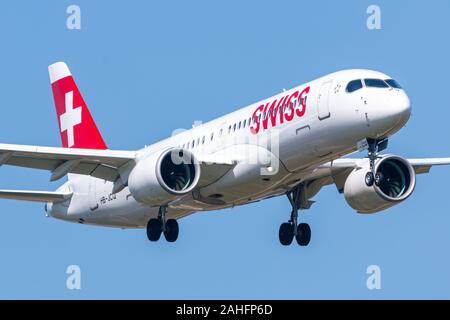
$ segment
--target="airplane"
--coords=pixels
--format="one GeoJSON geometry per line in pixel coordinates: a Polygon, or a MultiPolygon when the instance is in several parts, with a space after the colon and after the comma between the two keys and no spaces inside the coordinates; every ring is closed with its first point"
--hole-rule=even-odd
{"type": "Polygon", "coordinates": [[[334,184],[351,208],[362,214],[373,214],[387,209],[404,201],[413,193],[416,183],[416,174],[428,173],[433,165],[450,165],[450,158],[406,159],[397,155],[381,154],[387,147],[389,138],[402,128],[410,118],[411,104],[409,97],[396,80],[381,72],[363,69],[353,69],[338,71],[280,93],[208,122],[197,125],[139,150],[131,151],[108,149],[79,90],[67,65],[63,62],[56,62],[48,67],[62,143],[62,147],[51,147],[9,144],[0,144],[0,164],[45,170],[50,171],[50,180],[55,181],[67,176],[67,181],[54,191],[18,190],[0,190],[0,198],[44,202],[47,216],[75,223],[122,228],[145,228],[148,239],[153,242],[158,241],[163,233],[167,242],[176,242],[179,234],[178,220],[196,212],[216,210],[247,204],[278,196],[287,196],[292,209],[287,222],[281,224],[278,235],[281,245],[290,246],[295,238],[299,246],[308,246],[311,238],[311,227],[299,220],[299,212],[310,208],[314,202],[313,197],[325,186],[334,184]],[[357,151],[367,151],[367,156],[360,158],[345,157],[357,151]]]}

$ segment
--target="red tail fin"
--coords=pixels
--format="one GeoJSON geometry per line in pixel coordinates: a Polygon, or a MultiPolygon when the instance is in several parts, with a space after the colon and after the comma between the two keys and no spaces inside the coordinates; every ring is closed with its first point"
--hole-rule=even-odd
{"type": "Polygon", "coordinates": [[[57,62],[48,67],[60,131],[62,143],[63,147],[70,148],[107,149],[107,147],[76,85],[68,67],[64,62],[57,62]]]}

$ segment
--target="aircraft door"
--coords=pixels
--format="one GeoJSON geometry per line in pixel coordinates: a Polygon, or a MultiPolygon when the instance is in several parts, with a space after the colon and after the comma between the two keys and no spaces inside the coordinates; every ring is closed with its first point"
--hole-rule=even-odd
{"type": "Polygon", "coordinates": [[[330,117],[331,115],[329,105],[329,95],[332,84],[332,81],[328,81],[324,83],[323,83],[320,89],[317,99],[318,116],[319,120],[324,120],[330,117]]]}

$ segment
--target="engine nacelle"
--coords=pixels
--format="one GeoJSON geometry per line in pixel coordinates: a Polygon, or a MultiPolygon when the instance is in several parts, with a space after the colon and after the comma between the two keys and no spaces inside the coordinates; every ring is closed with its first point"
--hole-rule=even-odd
{"type": "Polygon", "coordinates": [[[370,165],[369,160],[361,164],[357,169],[353,170],[347,178],[344,187],[344,195],[348,204],[359,213],[374,213],[388,208],[397,204],[406,199],[412,194],[416,182],[414,169],[408,161],[398,156],[390,155],[386,155],[376,161],[375,166],[375,173],[380,173],[383,177],[378,185],[374,183],[371,187],[367,186],[365,182],[365,174],[370,171],[370,165]]]}
{"type": "Polygon", "coordinates": [[[163,151],[150,154],[146,157],[140,160],[132,170],[128,178],[128,186],[132,195],[137,201],[154,206],[163,205],[180,196],[191,192],[196,186],[200,177],[200,165],[189,151],[177,148],[171,148],[163,151]]]}

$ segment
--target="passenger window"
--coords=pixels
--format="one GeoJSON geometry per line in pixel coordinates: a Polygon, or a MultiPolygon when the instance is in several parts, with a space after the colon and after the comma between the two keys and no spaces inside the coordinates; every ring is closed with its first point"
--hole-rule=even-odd
{"type": "Polygon", "coordinates": [[[237,131],[236,130],[236,122],[233,126],[233,132],[237,131]]]}
{"type": "Polygon", "coordinates": [[[238,131],[241,127],[241,120],[238,125],[238,131]]]}
{"type": "Polygon", "coordinates": [[[364,79],[364,84],[365,82],[366,87],[383,88],[387,88],[389,87],[387,83],[384,81],[380,79],[364,79]]]}
{"type": "Polygon", "coordinates": [[[213,141],[214,135],[214,133],[211,133],[211,137],[210,140],[213,141]]]}
{"type": "Polygon", "coordinates": [[[362,88],[362,84],[361,80],[357,79],[359,80],[353,80],[348,83],[346,89],[347,92],[349,93],[353,92],[362,88]]]}
{"type": "Polygon", "coordinates": [[[384,81],[390,86],[397,89],[402,89],[402,88],[396,80],[392,79],[388,79],[384,81]]]}
{"type": "Polygon", "coordinates": [[[205,136],[203,136],[202,139],[202,144],[206,143],[205,142],[205,136]]]}
{"type": "Polygon", "coordinates": [[[193,140],[191,146],[191,148],[193,148],[195,143],[195,140],[193,140]]]}
{"type": "Polygon", "coordinates": [[[246,118],[243,123],[243,128],[245,128],[246,124],[246,120],[247,122],[246,118]]]}

